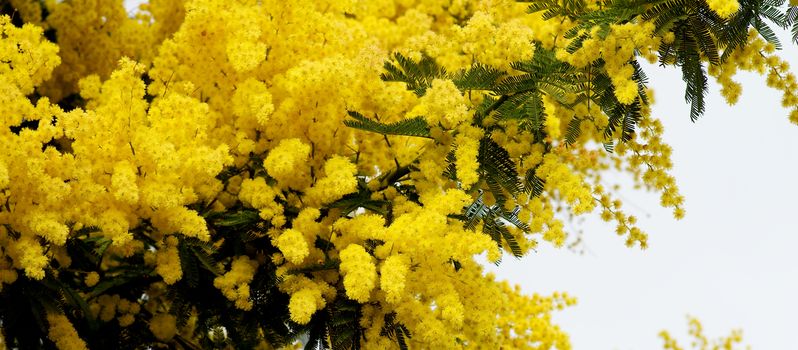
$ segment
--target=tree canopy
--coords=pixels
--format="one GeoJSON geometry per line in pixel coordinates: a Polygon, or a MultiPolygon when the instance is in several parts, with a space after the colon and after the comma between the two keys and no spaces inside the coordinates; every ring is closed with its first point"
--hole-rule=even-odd
{"type": "MultiPolygon", "coordinates": [[[[530,295],[484,271],[480,256],[499,265],[503,256],[524,256],[543,244],[565,248],[576,239],[563,224],[585,214],[615,223],[622,244],[645,249],[648,237],[601,178],[610,171],[624,171],[642,188],[656,192],[677,219],[686,215],[659,117],[650,114],[655,99],[641,61],[666,65],[682,76],[690,116],[666,116],[697,119],[705,115],[709,79],[716,79],[727,102],[735,104],[743,89],[733,78],[738,70],[759,72],[782,95],[790,120],[798,124],[798,85],[786,62],[779,57],[776,30],[789,28],[798,43],[798,9],[782,0],[318,0],[152,0],[130,16],[120,0],[4,0],[0,2],[0,323],[7,348],[110,349],[290,348],[323,349],[494,348],[571,349],[567,333],[552,321],[552,314],[576,302],[570,294],[530,295]]],[[[741,340],[735,332],[716,347],[729,350],[741,340]]],[[[691,334],[708,346],[699,322],[691,321],[691,334]]],[[[663,334],[666,349],[681,349],[667,333],[663,334]]]]}

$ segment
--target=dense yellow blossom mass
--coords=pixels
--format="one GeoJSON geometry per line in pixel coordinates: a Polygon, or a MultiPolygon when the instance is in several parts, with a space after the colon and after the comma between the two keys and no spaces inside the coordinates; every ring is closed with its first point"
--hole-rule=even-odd
{"type": "MultiPolygon", "coordinates": [[[[656,192],[677,219],[685,215],[684,200],[671,174],[671,148],[662,140],[663,125],[651,111],[654,95],[646,86],[639,59],[682,67],[693,118],[702,113],[706,76],[716,78],[728,103],[737,102],[743,88],[732,79],[739,69],[765,73],[768,85],[781,91],[792,121],[798,123],[798,84],[767,35],[746,27],[755,20],[732,20],[757,13],[736,0],[695,1],[686,6],[646,4],[598,1],[424,0],[339,1],[217,0],[153,0],[129,15],[120,0],[4,1],[0,21],[0,178],[0,327],[8,344],[21,347],[44,344],[62,349],[146,347],[153,348],[269,348],[294,345],[298,336],[322,347],[408,348],[571,349],[567,333],[554,323],[551,314],[576,302],[570,294],[529,295],[483,271],[482,257],[497,264],[504,254],[523,256],[542,243],[561,248],[577,240],[565,223],[584,214],[615,222],[625,245],[647,247],[647,237],[601,176],[611,169],[627,172],[640,187],[656,192]],[[656,16],[664,11],[676,13],[669,21],[656,16]],[[740,22],[744,28],[715,33],[740,22]]],[[[681,349],[666,333],[666,349],[681,349]]],[[[712,349],[731,349],[736,335],[724,345],[712,349]]]]}

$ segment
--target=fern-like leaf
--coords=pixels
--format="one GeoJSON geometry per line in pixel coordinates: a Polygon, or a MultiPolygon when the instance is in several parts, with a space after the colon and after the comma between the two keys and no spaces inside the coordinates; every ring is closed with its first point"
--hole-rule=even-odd
{"type": "Polygon", "coordinates": [[[462,91],[471,90],[490,90],[495,87],[497,81],[506,75],[506,73],[500,69],[477,63],[468,68],[460,71],[452,77],[452,80],[457,87],[462,91]]]}
{"type": "Polygon", "coordinates": [[[423,53],[420,60],[416,62],[409,58],[397,52],[395,53],[393,62],[387,60],[384,65],[385,72],[381,74],[382,81],[390,81],[403,82],[407,85],[407,89],[413,91],[419,96],[423,96],[431,85],[433,80],[439,78],[446,78],[447,74],[445,69],[436,63],[434,59],[423,53]]]}
{"type": "Polygon", "coordinates": [[[429,126],[424,118],[420,116],[387,124],[372,120],[355,111],[348,111],[349,116],[354,119],[345,120],[344,124],[349,127],[385,135],[394,135],[409,136],[431,138],[429,126]]]}

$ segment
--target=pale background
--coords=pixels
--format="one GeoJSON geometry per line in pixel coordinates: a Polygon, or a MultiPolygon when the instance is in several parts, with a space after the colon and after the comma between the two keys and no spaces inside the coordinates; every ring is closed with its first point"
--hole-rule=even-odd
{"type": "MultiPolygon", "coordinates": [[[[650,248],[645,251],[626,248],[611,226],[592,219],[579,226],[584,231],[585,255],[544,247],[521,260],[506,258],[496,271],[500,277],[521,285],[526,293],[564,291],[578,297],[580,304],[555,315],[555,320],[570,333],[575,349],[661,349],[657,333],[663,328],[686,340],[687,314],[700,317],[710,337],[725,335],[731,328],[742,328],[747,343],[760,350],[798,349],[798,253],[798,163],[798,127],[787,122],[788,111],[780,107],[780,93],[766,87],[760,76],[745,74],[739,77],[745,92],[736,106],[730,108],[715,91],[709,96],[707,114],[696,123],[692,123],[683,97],[684,85],[677,70],[645,66],[658,100],[652,111],[666,124],[665,140],[673,147],[674,172],[686,201],[687,217],[681,221],[672,220],[670,212],[659,208],[657,195],[631,191],[623,192],[626,210],[640,218],[640,226],[650,234],[650,248]]],[[[790,47],[787,33],[781,34],[787,48],[782,55],[798,68],[798,50],[790,47]]],[[[125,0],[131,12],[141,0],[125,0]]],[[[625,178],[611,179],[629,184],[625,178]]]]}

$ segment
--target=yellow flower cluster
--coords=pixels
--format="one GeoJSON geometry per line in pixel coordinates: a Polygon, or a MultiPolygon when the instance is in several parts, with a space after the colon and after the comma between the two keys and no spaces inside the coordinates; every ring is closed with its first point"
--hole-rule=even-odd
{"type": "MultiPolygon", "coordinates": [[[[615,223],[629,245],[647,246],[646,236],[603,183],[601,175],[613,168],[631,174],[638,185],[660,193],[662,204],[683,217],[683,199],[671,174],[671,148],[662,140],[663,128],[644,103],[635,132],[611,154],[596,146],[620,136],[621,130],[605,136],[609,121],[605,109],[569,90],[523,104],[521,118],[507,118],[505,109],[474,118],[494,96],[475,90],[460,91],[450,75],[420,82],[428,88],[419,97],[402,83],[381,81],[385,61],[396,51],[414,60],[428,54],[450,73],[479,64],[511,71],[511,62],[532,59],[537,49],[551,50],[575,72],[589,77],[596,61],[602,60],[618,101],[627,105],[639,100],[640,91],[630,59],[655,59],[659,43],[675,41],[673,35],[655,33],[653,23],[639,20],[610,25],[606,34],[593,27],[580,49],[570,54],[563,34],[580,20],[526,13],[525,4],[510,0],[408,0],[295,2],[274,0],[152,0],[130,19],[120,1],[10,1],[27,24],[16,27],[8,16],[0,16],[0,238],[0,287],[28,278],[39,284],[60,276],[79,282],[92,314],[105,323],[116,319],[123,328],[143,321],[157,339],[170,345],[178,332],[173,293],[194,282],[207,285],[210,278],[195,278],[193,248],[179,245],[204,243],[216,262],[196,268],[206,275],[228,266],[230,270],[213,278],[213,286],[235,305],[237,314],[256,310],[250,289],[259,268],[276,272],[275,288],[289,296],[287,307],[291,321],[305,325],[331,304],[357,303],[367,348],[396,347],[386,330],[388,319],[407,328],[409,348],[462,348],[463,344],[492,348],[570,349],[567,335],[552,322],[552,313],[576,302],[569,295],[530,296],[484,272],[477,255],[497,262],[503,254],[497,243],[525,254],[542,240],[560,248],[570,242],[564,220],[598,210],[601,218],[615,223]],[[388,124],[420,116],[430,125],[430,138],[373,134],[344,125],[349,110],[388,124]],[[481,145],[495,144],[506,150],[522,190],[488,188],[481,145]],[[140,291],[146,298],[131,300],[101,288],[127,277],[130,270],[154,280],[140,291]],[[484,218],[463,223],[464,209],[477,201],[527,226],[527,230],[484,218]],[[101,255],[89,264],[71,264],[72,242],[101,255]],[[45,29],[55,32],[58,46],[44,38],[45,29]],[[499,237],[491,237],[498,222],[505,226],[499,237]],[[568,139],[577,121],[579,137],[568,139]],[[528,121],[535,112],[543,112],[540,120],[528,121]]],[[[785,64],[753,32],[748,42],[711,70],[729,103],[736,101],[742,89],[732,79],[738,68],[767,74],[768,84],[784,92],[783,104],[798,111],[798,85],[785,64]]],[[[49,314],[50,337],[59,348],[86,348],[65,316],[49,314]]],[[[188,308],[189,320],[178,330],[185,339],[227,340],[223,325],[213,325],[213,336],[199,333],[201,312],[188,308]]],[[[726,18],[738,10],[738,1],[707,0],[711,9],[726,18]]],[[[600,8],[600,1],[586,1],[588,8],[600,8]]]]}
{"type": "Polygon", "coordinates": [[[58,45],[61,49],[60,56],[64,63],[54,71],[54,78],[42,86],[42,90],[49,96],[56,100],[75,92],[79,80],[91,74],[97,74],[106,79],[116,67],[118,59],[123,56],[147,63],[155,53],[150,49],[156,43],[147,27],[147,18],[129,18],[122,2],[111,1],[78,0],[66,2],[44,2],[49,14],[46,19],[46,25],[58,31],[58,45]]]}
{"type": "Polygon", "coordinates": [[[239,256],[232,261],[230,271],[221,276],[215,278],[213,283],[215,287],[221,290],[225,297],[234,302],[237,308],[244,310],[248,310],[252,308],[252,302],[249,300],[250,296],[250,289],[249,284],[252,280],[255,274],[258,265],[257,261],[252,260],[245,256],[239,256]]]}
{"type": "Polygon", "coordinates": [[[177,247],[178,241],[174,236],[170,236],[165,241],[160,249],[156,253],[156,266],[155,271],[162,276],[164,282],[168,284],[172,284],[180,280],[183,274],[178,248],[177,247]]]}
{"type": "Polygon", "coordinates": [[[271,220],[274,225],[280,226],[284,219],[282,216],[282,207],[274,200],[279,194],[272,187],[267,184],[264,178],[259,177],[254,179],[246,179],[241,182],[238,196],[241,201],[258,210],[261,218],[265,220],[271,220]]]}
{"type": "Polygon", "coordinates": [[[409,258],[403,255],[396,254],[387,257],[380,267],[380,289],[385,292],[385,300],[390,303],[398,303],[404,295],[405,284],[409,268],[409,258]]]}
{"type": "Polygon", "coordinates": [[[468,189],[479,180],[479,175],[477,172],[479,165],[477,161],[479,146],[479,141],[463,134],[458,134],[455,138],[455,143],[456,147],[455,152],[457,177],[462,188],[468,189]]]}
{"type": "Polygon", "coordinates": [[[560,161],[555,153],[548,153],[544,158],[537,171],[537,175],[546,181],[546,186],[550,186],[552,190],[558,190],[567,203],[573,206],[573,213],[578,214],[593,211],[595,204],[590,189],[579,176],[572,173],[565,164],[560,161]]]}
{"type": "MultiPolygon", "coordinates": [[[[716,340],[710,341],[704,333],[703,326],[697,318],[689,317],[689,334],[691,338],[691,345],[690,349],[701,350],[729,350],[744,349],[741,345],[742,341],[742,332],[739,330],[733,330],[728,336],[720,338],[716,340]]],[[[663,350],[683,350],[688,348],[682,347],[676,339],[668,332],[664,330],[658,334],[663,341],[663,350]]],[[[746,347],[745,349],[750,349],[750,347],[746,347]]]]}
{"type": "Polygon", "coordinates": [[[49,327],[48,338],[55,343],[56,347],[60,350],[76,350],[87,349],[85,342],[80,337],[69,319],[64,314],[48,313],[47,316],[47,320],[49,327]]]}
{"type": "Polygon", "coordinates": [[[468,111],[467,102],[463,95],[451,80],[447,80],[435,79],[424,96],[419,99],[419,104],[408,113],[408,117],[423,116],[431,126],[440,126],[446,129],[452,129],[469,119],[471,115],[468,111]]]}
{"type": "Polygon", "coordinates": [[[356,244],[351,244],[341,251],[340,256],[341,262],[340,269],[343,276],[344,286],[348,297],[363,303],[367,302],[370,298],[370,294],[376,285],[377,275],[372,256],[361,246],[356,244]]]}
{"type": "Polygon", "coordinates": [[[286,260],[295,264],[300,264],[309,254],[309,248],[304,236],[302,233],[293,229],[287,229],[276,240],[275,245],[282,253],[286,260]]]}
{"type": "Polygon", "coordinates": [[[652,62],[656,62],[656,54],[661,38],[654,34],[655,25],[651,22],[641,22],[612,25],[608,34],[603,38],[598,36],[599,27],[594,27],[591,32],[591,37],[583,42],[581,48],[570,54],[564,48],[557,51],[558,58],[577,67],[585,67],[600,58],[605,59],[606,69],[615,88],[615,95],[621,103],[629,104],[635,101],[638,95],[638,86],[632,79],[634,69],[629,61],[637,54],[652,62]]]}
{"type": "Polygon", "coordinates": [[[292,294],[289,303],[289,312],[292,320],[300,324],[306,324],[310,321],[311,317],[319,308],[319,301],[321,298],[321,294],[320,290],[313,288],[304,288],[292,294]]]}
{"type": "Polygon", "coordinates": [[[706,0],[709,7],[714,11],[721,17],[725,18],[729,18],[739,10],[740,6],[738,0],[706,0]]]}
{"type": "Polygon", "coordinates": [[[177,334],[176,317],[168,313],[160,313],[150,318],[149,328],[153,335],[158,339],[162,341],[169,341],[177,334]]]}
{"type": "Polygon", "coordinates": [[[138,302],[132,301],[122,298],[118,295],[114,295],[102,294],[88,306],[94,317],[104,322],[108,322],[116,317],[117,320],[122,327],[127,327],[135,321],[135,316],[141,311],[141,306],[138,302]]]}
{"type": "Polygon", "coordinates": [[[325,176],[318,179],[313,186],[306,190],[305,199],[311,207],[330,203],[348,194],[356,191],[357,187],[357,180],[355,176],[357,172],[356,166],[350,162],[347,158],[340,156],[335,156],[325,162],[324,167],[324,172],[325,176]]]}
{"type": "Polygon", "coordinates": [[[311,147],[300,140],[295,138],[281,140],[277,146],[271,149],[264,161],[264,167],[267,171],[269,175],[277,181],[279,185],[289,188],[299,190],[306,188],[310,185],[310,168],[308,162],[310,158],[311,147]]]}
{"type": "Polygon", "coordinates": [[[100,278],[99,274],[95,271],[92,271],[85,277],[84,282],[88,287],[93,287],[99,282],[100,278]]]}
{"type": "Polygon", "coordinates": [[[790,121],[798,125],[798,81],[795,76],[790,70],[789,64],[774,53],[775,45],[764,41],[755,30],[750,30],[746,45],[736,49],[723,64],[717,67],[710,67],[709,73],[721,84],[721,92],[729,103],[733,104],[737,101],[742,89],[740,85],[732,80],[738,69],[755,72],[765,75],[767,85],[782,92],[782,106],[791,109],[790,121]]]}

